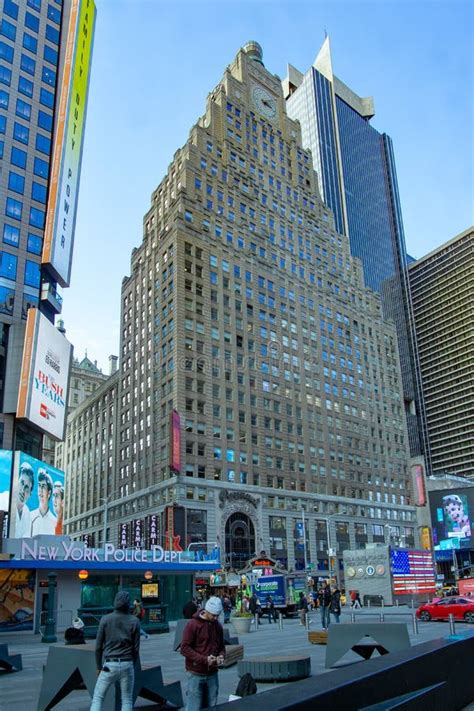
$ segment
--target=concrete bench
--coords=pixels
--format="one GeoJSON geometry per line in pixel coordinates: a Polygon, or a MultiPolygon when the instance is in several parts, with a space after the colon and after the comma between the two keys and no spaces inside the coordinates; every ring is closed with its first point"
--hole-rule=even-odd
{"type": "Polygon", "coordinates": [[[238,674],[241,678],[245,673],[250,673],[256,681],[269,682],[288,682],[303,679],[311,675],[311,660],[309,656],[303,655],[289,655],[287,656],[257,657],[243,660],[238,662],[238,674]]]}
{"type": "Polygon", "coordinates": [[[22,671],[22,658],[21,654],[9,654],[8,649],[8,645],[2,644],[0,646],[0,669],[7,673],[18,671],[22,671]]]}
{"type": "MultiPolygon", "coordinates": [[[[50,645],[47,660],[44,670],[39,698],[37,707],[37,711],[49,711],[73,691],[77,690],[86,689],[92,698],[97,678],[95,656],[95,645],[86,644],[76,646],[50,645]]],[[[142,668],[139,659],[135,667],[135,682],[133,692],[133,701],[140,697],[161,705],[168,701],[168,708],[181,708],[183,704],[181,686],[180,682],[164,683],[160,666],[142,668]]],[[[119,706],[120,686],[115,684],[107,694],[102,707],[103,711],[112,711],[119,706]]]]}

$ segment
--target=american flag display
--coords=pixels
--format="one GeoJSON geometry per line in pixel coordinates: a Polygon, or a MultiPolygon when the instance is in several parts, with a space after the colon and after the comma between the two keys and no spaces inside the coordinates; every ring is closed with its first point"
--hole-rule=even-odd
{"type": "Polygon", "coordinates": [[[436,588],[436,583],[434,566],[432,553],[428,551],[398,550],[391,550],[391,568],[393,580],[393,590],[395,595],[427,593],[435,592],[436,588]]]}

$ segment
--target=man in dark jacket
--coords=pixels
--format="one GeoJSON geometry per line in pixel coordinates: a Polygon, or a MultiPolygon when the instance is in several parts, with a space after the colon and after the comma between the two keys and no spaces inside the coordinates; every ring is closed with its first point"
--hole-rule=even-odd
{"type": "Polygon", "coordinates": [[[249,610],[251,614],[255,617],[256,614],[258,618],[258,623],[260,626],[260,602],[255,592],[254,592],[251,597],[249,601],[249,610]]]}
{"type": "Polygon", "coordinates": [[[128,592],[120,590],[115,597],[114,605],[115,611],[101,618],[96,640],[96,663],[99,676],[95,687],[94,694],[90,711],[101,711],[103,701],[110,686],[116,682],[120,682],[121,694],[121,711],[132,711],[133,705],[134,668],[139,656],[140,636],[140,624],[137,618],[130,613],[130,597],[128,592]]]}
{"type": "Polygon", "coordinates": [[[183,633],[180,650],[186,660],[185,665],[188,679],[186,711],[198,711],[205,708],[216,706],[218,695],[218,668],[223,664],[225,652],[223,629],[218,618],[222,611],[222,604],[219,597],[210,597],[203,610],[198,611],[187,624],[183,633]]]}
{"type": "Polygon", "coordinates": [[[322,587],[319,592],[318,597],[320,611],[321,617],[321,621],[323,630],[327,630],[329,626],[330,622],[331,591],[329,586],[325,581],[322,587]]]}

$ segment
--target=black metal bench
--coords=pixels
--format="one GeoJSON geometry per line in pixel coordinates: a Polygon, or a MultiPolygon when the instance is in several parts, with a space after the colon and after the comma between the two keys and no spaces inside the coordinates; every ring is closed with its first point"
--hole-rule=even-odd
{"type": "Polygon", "coordinates": [[[21,654],[9,654],[8,649],[8,645],[4,644],[0,644],[0,668],[4,673],[8,673],[22,670],[22,658],[21,654]]]}
{"type": "Polygon", "coordinates": [[[257,657],[249,659],[245,659],[238,662],[238,674],[241,678],[245,673],[250,673],[256,681],[277,682],[288,682],[303,679],[309,676],[311,672],[311,660],[309,656],[305,655],[290,655],[286,656],[257,657]]]}

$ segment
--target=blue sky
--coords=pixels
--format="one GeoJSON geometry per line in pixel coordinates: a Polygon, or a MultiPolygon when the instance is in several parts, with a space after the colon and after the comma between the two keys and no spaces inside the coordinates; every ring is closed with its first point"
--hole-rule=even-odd
{"type": "Polygon", "coordinates": [[[97,19],[77,221],[71,287],[64,291],[63,319],[76,356],[83,357],[84,351],[106,371],[109,353],[118,353],[120,316],[120,288],[123,277],[129,274],[131,250],[141,242],[143,217],[150,204],[150,195],[162,179],[176,149],[185,143],[192,125],[204,111],[206,99],[241,46],[251,38],[263,46],[265,66],[284,79],[288,61],[303,72],[312,64],[326,33],[330,35],[334,73],[360,96],[374,96],[376,113],[371,125],[393,138],[408,252],[419,258],[473,224],[473,3],[469,0],[436,1],[384,0],[339,2],[335,0],[276,2],[272,0],[211,1],[159,0],[97,0],[97,19]]]}

